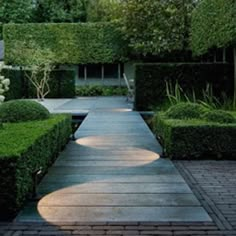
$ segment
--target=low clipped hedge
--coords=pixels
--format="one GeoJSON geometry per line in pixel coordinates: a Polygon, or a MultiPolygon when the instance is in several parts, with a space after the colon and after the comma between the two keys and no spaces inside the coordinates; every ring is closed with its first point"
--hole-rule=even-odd
{"type": "MultiPolygon", "coordinates": [[[[11,82],[10,89],[6,94],[6,100],[18,99],[23,98],[36,98],[36,90],[35,88],[26,77],[26,73],[31,73],[28,71],[16,69],[6,69],[6,68],[2,70],[3,75],[7,78],[9,78],[11,82]]],[[[49,83],[50,89],[50,93],[45,97],[50,98],[73,98],[75,95],[75,71],[71,70],[55,70],[51,72],[51,77],[49,83]]]]}
{"type": "Polygon", "coordinates": [[[125,87],[111,86],[93,85],[86,85],[84,86],[77,86],[76,89],[76,95],[79,96],[122,96],[127,95],[127,88],[125,87]]]}
{"type": "Polygon", "coordinates": [[[217,63],[140,63],[136,64],[135,75],[135,109],[141,111],[153,110],[153,107],[160,106],[167,101],[166,90],[166,82],[172,82],[174,85],[178,80],[178,83],[187,93],[188,91],[191,95],[194,88],[196,95],[203,93],[202,90],[206,88],[206,84],[208,83],[212,85],[216,96],[220,96],[223,91],[227,94],[233,94],[233,65],[229,64],[217,63]]]}
{"type": "Polygon", "coordinates": [[[7,122],[11,123],[18,122],[23,122],[27,121],[40,120],[48,119],[50,115],[49,111],[42,105],[35,101],[23,100],[14,100],[6,102],[2,104],[0,104],[0,120],[3,122],[7,122]]]}
{"type": "Polygon", "coordinates": [[[170,119],[166,117],[164,113],[159,113],[155,115],[153,122],[153,127],[155,134],[159,137],[164,148],[164,152],[168,157],[178,159],[185,159],[204,158],[206,159],[214,157],[215,158],[235,158],[236,152],[236,123],[229,123],[209,122],[202,119],[170,119]]]}
{"type": "Polygon", "coordinates": [[[33,173],[41,166],[44,174],[56,158],[58,154],[66,144],[71,133],[71,118],[67,115],[55,115],[46,120],[21,123],[6,123],[0,131],[0,210],[0,219],[7,219],[15,216],[15,215],[23,205],[28,196],[32,193],[33,185],[33,173]]]}

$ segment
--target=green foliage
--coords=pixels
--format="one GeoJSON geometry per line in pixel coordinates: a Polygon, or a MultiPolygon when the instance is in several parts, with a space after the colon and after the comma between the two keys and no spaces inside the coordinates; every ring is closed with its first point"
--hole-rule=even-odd
{"type": "Polygon", "coordinates": [[[126,95],[127,93],[127,89],[122,87],[109,86],[93,85],[90,85],[86,86],[77,86],[76,91],[76,95],[79,96],[103,96],[126,95]]]}
{"type": "Polygon", "coordinates": [[[123,25],[123,29],[131,47],[136,53],[145,55],[148,54],[153,54],[158,55],[163,52],[167,52],[184,49],[184,48],[188,42],[188,27],[190,19],[190,14],[193,7],[193,0],[188,0],[184,1],[180,0],[168,0],[164,1],[160,0],[128,0],[124,2],[123,13],[121,19],[123,25]]]}
{"type": "Polygon", "coordinates": [[[86,19],[86,9],[87,1],[85,0],[71,0],[67,1],[61,0],[54,1],[56,0],[38,0],[36,4],[35,17],[36,22],[57,22],[55,23],[62,22],[84,22],[86,19]]]}
{"type": "Polygon", "coordinates": [[[211,110],[207,112],[202,115],[202,118],[207,121],[211,122],[226,123],[226,124],[229,123],[236,123],[236,119],[235,118],[231,113],[221,110],[211,110]]]}
{"type": "Polygon", "coordinates": [[[76,64],[99,63],[111,63],[119,60],[123,60],[125,55],[125,45],[122,39],[122,35],[116,24],[110,23],[77,23],[79,24],[71,23],[63,23],[59,24],[10,24],[4,25],[5,57],[4,61],[8,64],[27,65],[30,58],[36,49],[33,45],[37,45],[42,50],[50,50],[54,56],[52,62],[55,64],[76,64]]]}
{"type": "Polygon", "coordinates": [[[0,0],[0,22],[7,23],[11,22],[14,23],[24,23],[31,22],[32,20],[33,7],[32,0],[9,0],[11,1],[5,0],[0,0]]]}
{"type": "MultiPolygon", "coordinates": [[[[50,92],[47,96],[47,98],[73,98],[75,95],[75,72],[72,70],[53,70],[50,75],[49,85],[50,87],[50,92]]],[[[36,98],[36,93],[35,89],[26,77],[26,72],[27,74],[31,73],[28,71],[24,71],[16,69],[4,69],[3,74],[10,79],[11,83],[10,89],[6,94],[6,99],[8,100],[24,98],[36,98]]]]}
{"type": "Polygon", "coordinates": [[[6,77],[9,78],[11,83],[10,88],[5,94],[6,100],[18,99],[24,97],[24,83],[21,74],[22,74],[20,70],[17,70],[7,69],[6,68],[2,70],[2,74],[6,77]]]}
{"type": "Polygon", "coordinates": [[[233,0],[201,0],[198,4],[192,15],[191,36],[191,45],[192,49],[195,54],[200,55],[205,53],[211,48],[218,47],[216,48],[226,47],[230,44],[235,43],[236,37],[236,2],[233,0]]]}
{"type": "Polygon", "coordinates": [[[13,100],[4,103],[0,105],[0,119],[4,122],[8,122],[12,123],[17,122],[21,122],[37,120],[41,120],[48,119],[50,115],[49,111],[43,106],[37,102],[33,101],[25,100],[13,100]]]}
{"type": "Polygon", "coordinates": [[[213,122],[209,122],[202,120],[179,120],[167,119],[163,113],[159,113],[155,115],[153,123],[155,134],[161,138],[165,153],[168,157],[173,158],[181,159],[200,158],[208,159],[213,157],[222,158],[235,158],[236,150],[236,124],[221,124],[213,122]]]}
{"type": "Polygon", "coordinates": [[[201,105],[196,103],[192,103],[188,102],[189,103],[179,103],[176,105],[171,106],[166,112],[165,115],[170,119],[196,119],[200,118],[202,114],[206,111],[206,109],[205,107],[201,105]]]}
{"type": "Polygon", "coordinates": [[[33,173],[41,167],[44,175],[48,168],[53,162],[61,150],[66,144],[71,133],[71,118],[66,115],[55,115],[49,119],[42,121],[38,121],[22,123],[4,124],[4,128],[0,132],[0,193],[1,191],[0,200],[0,219],[6,219],[15,215],[23,205],[27,197],[33,191],[33,173]]]}
{"type": "Polygon", "coordinates": [[[3,38],[3,25],[0,21],[0,40],[4,39],[3,38]]]}
{"type": "Polygon", "coordinates": [[[89,0],[87,6],[87,21],[90,22],[102,22],[115,21],[119,19],[122,13],[122,7],[123,5],[121,1],[117,0],[89,0]]]}
{"type": "Polygon", "coordinates": [[[219,97],[223,91],[229,95],[233,94],[233,82],[231,78],[233,78],[233,66],[226,64],[218,64],[208,63],[204,64],[200,63],[147,63],[143,64],[136,64],[135,81],[136,84],[135,89],[135,108],[138,110],[149,110],[156,106],[160,106],[164,104],[168,98],[166,92],[166,83],[170,83],[175,84],[178,80],[178,85],[182,88],[186,95],[190,94],[192,96],[194,89],[195,93],[195,96],[202,95],[202,91],[206,89],[206,84],[212,84],[215,96],[219,97]]]}

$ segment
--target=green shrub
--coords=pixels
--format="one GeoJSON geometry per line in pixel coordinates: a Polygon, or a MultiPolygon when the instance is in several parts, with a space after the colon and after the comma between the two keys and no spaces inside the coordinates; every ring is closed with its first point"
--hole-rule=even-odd
{"type": "Polygon", "coordinates": [[[202,114],[206,111],[206,108],[203,106],[199,104],[195,103],[180,103],[170,107],[166,112],[165,115],[170,119],[196,119],[200,118],[202,114]]]}
{"type": "Polygon", "coordinates": [[[37,45],[42,49],[46,48],[52,51],[53,55],[53,62],[56,64],[77,64],[100,63],[111,63],[117,61],[123,60],[125,55],[125,43],[123,42],[122,35],[116,24],[110,23],[103,23],[56,23],[16,24],[8,24],[4,25],[3,35],[5,43],[5,59],[6,64],[24,65],[27,64],[28,58],[32,55],[22,52],[22,44],[28,52],[29,50],[34,52],[34,48],[30,48],[30,45],[37,45]]]}
{"type": "Polygon", "coordinates": [[[202,90],[205,89],[207,84],[212,84],[213,86],[214,96],[219,97],[224,90],[229,96],[233,94],[233,66],[228,64],[212,63],[144,63],[142,64],[137,64],[135,74],[135,106],[136,110],[149,110],[153,107],[161,106],[167,100],[166,87],[166,82],[174,84],[178,81],[178,83],[183,90],[188,94],[192,94],[192,90],[194,89],[197,95],[202,94],[202,90]]]}
{"type": "Polygon", "coordinates": [[[126,95],[127,93],[127,89],[123,87],[110,86],[94,85],[87,85],[85,86],[77,86],[76,89],[76,95],[79,96],[112,96],[117,95],[121,96],[122,95],[126,95]]]}
{"type": "Polygon", "coordinates": [[[10,79],[10,87],[9,91],[6,92],[6,100],[10,100],[23,98],[25,93],[26,89],[23,76],[22,75],[22,71],[20,70],[8,69],[4,69],[3,68],[2,73],[5,77],[10,79]]]}
{"type": "Polygon", "coordinates": [[[203,114],[202,117],[205,120],[210,122],[227,123],[225,124],[230,123],[236,123],[236,121],[235,117],[231,114],[225,111],[219,110],[212,110],[210,111],[209,111],[203,114]]]}
{"type": "MultiPolygon", "coordinates": [[[[50,98],[73,98],[75,95],[75,72],[72,70],[53,70],[50,75],[51,77],[49,83],[50,89],[50,93],[45,97],[50,98]]],[[[6,99],[8,100],[24,98],[36,98],[36,90],[30,82],[26,77],[26,73],[29,73],[29,71],[20,70],[16,69],[5,69],[4,68],[3,73],[6,77],[10,79],[11,83],[11,85],[10,89],[6,94],[6,99]]]]}
{"type": "Polygon", "coordinates": [[[42,166],[43,175],[56,158],[58,154],[66,144],[71,133],[71,118],[67,115],[54,115],[49,119],[41,121],[37,121],[21,123],[4,124],[4,128],[0,132],[0,210],[0,219],[6,219],[15,215],[23,205],[28,195],[32,193],[33,185],[33,173],[42,166]]]}
{"type": "Polygon", "coordinates": [[[12,123],[17,122],[23,122],[28,121],[39,120],[48,119],[50,115],[49,111],[43,106],[37,102],[33,101],[25,100],[13,100],[4,103],[0,105],[0,119],[4,122],[8,122],[12,123]]]}
{"type": "Polygon", "coordinates": [[[0,40],[2,40],[3,36],[3,25],[0,21],[0,40]]]}
{"type": "Polygon", "coordinates": [[[194,158],[203,158],[208,159],[213,157],[222,158],[235,158],[236,152],[236,124],[221,124],[213,122],[209,122],[202,120],[178,120],[168,119],[163,113],[159,113],[154,116],[153,122],[154,130],[155,134],[161,138],[164,151],[167,156],[171,158],[189,159],[194,158]]]}

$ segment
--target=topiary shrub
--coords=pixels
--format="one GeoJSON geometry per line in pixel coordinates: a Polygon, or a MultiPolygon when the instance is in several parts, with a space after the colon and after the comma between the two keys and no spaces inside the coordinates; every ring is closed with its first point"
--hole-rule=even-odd
{"type": "Polygon", "coordinates": [[[0,105],[0,120],[2,120],[2,122],[8,122],[12,123],[17,122],[21,122],[37,120],[42,120],[46,119],[50,117],[50,113],[49,112],[45,107],[38,103],[34,101],[24,100],[13,100],[4,103],[0,105]]]}
{"type": "Polygon", "coordinates": [[[170,107],[166,112],[165,114],[167,118],[174,119],[197,119],[201,117],[202,113],[206,112],[207,110],[205,107],[199,104],[193,103],[187,102],[189,103],[180,103],[170,107]]]}
{"type": "Polygon", "coordinates": [[[212,110],[205,112],[202,116],[203,119],[210,122],[224,123],[228,124],[226,123],[236,123],[236,121],[235,117],[231,114],[225,111],[219,110],[212,110]]]}

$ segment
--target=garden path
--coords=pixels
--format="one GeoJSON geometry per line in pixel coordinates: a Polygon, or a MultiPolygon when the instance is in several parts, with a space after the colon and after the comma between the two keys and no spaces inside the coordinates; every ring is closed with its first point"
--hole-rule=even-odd
{"type": "Polygon", "coordinates": [[[17,222],[142,222],[204,222],[212,221],[202,206],[170,160],[161,158],[161,147],[139,113],[131,110],[124,97],[106,98],[94,98],[67,100],[63,103],[60,103],[58,107],[54,106],[53,111],[82,112],[77,108],[90,111],[75,135],[76,141],[71,141],[39,185],[38,192],[42,197],[38,203],[29,202],[16,219],[17,222]]]}

